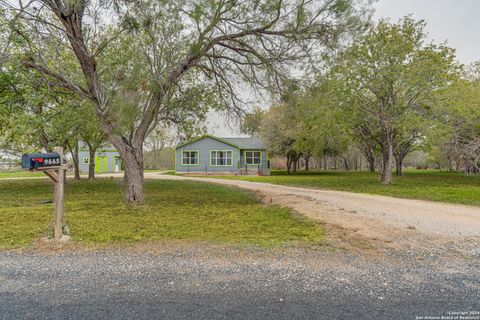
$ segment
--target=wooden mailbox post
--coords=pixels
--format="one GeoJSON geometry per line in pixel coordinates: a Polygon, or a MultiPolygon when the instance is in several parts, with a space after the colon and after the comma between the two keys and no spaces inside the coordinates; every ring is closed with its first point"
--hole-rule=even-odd
{"type": "Polygon", "coordinates": [[[49,153],[27,154],[23,155],[22,160],[22,167],[31,171],[41,171],[51,179],[54,183],[54,237],[59,240],[62,236],[62,231],[64,208],[64,177],[66,168],[63,163],[63,147],[55,147],[55,153],[49,153]]]}

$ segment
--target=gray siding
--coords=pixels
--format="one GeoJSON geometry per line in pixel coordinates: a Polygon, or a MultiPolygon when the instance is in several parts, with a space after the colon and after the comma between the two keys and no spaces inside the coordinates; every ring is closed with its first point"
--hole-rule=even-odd
{"type": "Polygon", "coordinates": [[[204,173],[213,173],[217,172],[234,173],[238,173],[239,159],[239,149],[233,146],[209,137],[206,137],[201,139],[180,147],[176,149],[176,157],[175,162],[176,172],[183,173],[193,172],[204,173]],[[232,150],[232,166],[210,166],[210,150],[232,150]],[[182,165],[182,152],[185,150],[195,150],[199,151],[199,165],[182,165]]]}
{"type": "Polygon", "coordinates": [[[176,148],[175,161],[176,172],[181,173],[204,173],[202,174],[217,173],[246,174],[256,174],[260,171],[261,174],[270,174],[267,153],[265,149],[241,149],[210,137],[205,137],[189,144],[176,148]],[[210,150],[231,150],[233,155],[231,166],[212,166],[210,162],[210,150]],[[199,165],[182,165],[182,151],[199,151],[199,165]],[[244,159],[245,151],[261,151],[261,165],[246,165],[244,159]]]}
{"type": "Polygon", "coordinates": [[[240,167],[239,169],[241,174],[256,174],[259,172],[263,175],[269,175],[270,173],[268,156],[266,150],[262,149],[244,149],[246,150],[241,150],[240,161],[240,167]],[[247,151],[260,151],[261,153],[261,163],[259,166],[258,164],[254,165],[247,165],[245,161],[245,152],[247,151]]]}

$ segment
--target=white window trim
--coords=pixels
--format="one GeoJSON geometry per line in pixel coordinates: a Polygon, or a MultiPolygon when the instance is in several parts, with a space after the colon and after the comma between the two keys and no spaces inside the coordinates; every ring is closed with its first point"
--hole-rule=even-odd
{"type": "Polygon", "coordinates": [[[181,165],[184,166],[198,166],[199,164],[199,150],[182,150],[181,155],[181,165]],[[192,164],[191,161],[191,160],[195,158],[196,158],[196,163],[192,164]],[[189,156],[187,157],[184,156],[185,151],[189,153],[189,156]],[[192,157],[192,153],[195,153],[196,157],[192,157]],[[188,160],[186,164],[185,161],[185,160],[188,160]]]}
{"type": "Polygon", "coordinates": [[[210,166],[215,167],[233,166],[233,151],[231,150],[210,150],[210,166]],[[220,158],[217,156],[218,152],[224,152],[225,156],[222,158],[220,158]],[[220,159],[224,159],[225,163],[226,164],[218,164],[218,160],[220,159]],[[212,160],[215,160],[215,164],[213,164],[212,160]],[[230,160],[230,164],[229,165],[227,160],[230,160]],[[230,157],[227,156],[228,152],[230,155],[230,157]],[[213,157],[213,153],[215,153],[215,157],[213,157]]]}
{"type": "Polygon", "coordinates": [[[262,151],[258,150],[248,150],[250,151],[245,151],[244,155],[245,159],[245,164],[248,165],[261,165],[262,163],[262,151]],[[254,156],[254,153],[259,153],[259,156],[257,157],[254,156]],[[258,159],[258,163],[256,163],[255,159],[258,159]],[[248,156],[246,155],[250,153],[252,155],[248,156]],[[249,161],[249,160],[251,160],[250,164],[249,161]]]}

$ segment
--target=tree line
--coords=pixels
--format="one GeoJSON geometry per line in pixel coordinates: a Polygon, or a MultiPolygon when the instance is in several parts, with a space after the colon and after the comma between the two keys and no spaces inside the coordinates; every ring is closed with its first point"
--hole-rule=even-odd
{"type": "Polygon", "coordinates": [[[273,153],[287,157],[289,170],[297,167],[300,160],[307,164],[323,156],[343,155],[354,150],[360,152],[373,171],[378,168],[384,183],[389,183],[395,163],[401,175],[402,162],[411,151],[422,147],[441,163],[449,161],[452,167],[478,173],[478,67],[465,68],[455,61],[454,51],[443,44],[428,43],[425,39],[424,22],[406,18],[395,25],[385,20],[371,25],[371,1],[365,0],[194,0],[136,1],[36,0],[27,2],[0,0],[0,143],[5,149],[23,151],[41,148],[47,150],[58,144],[75,151],[79,140],[88,143],[91,152],[107,141],[117,149],[125,166],[124,180],[126,200],[132,203],[143,203],[144,147],[151,144],[150,137],[159,136],[164,128],[174,128],[184,136],[191,136],[202,130],[208,111],[216,110],[233,117],[240,117],[257,98],[269,95],[281,99],[264,114],[251,113],[249,121],[268,142],[273,153]]]}
{"type": "Polygon", "coordinates": [[[426,41],[425,21],[416,21],[408,16],[395,23],[385,20],[380,21],[329,60],[322,72],[318,73],[313,85],[301,88],[294,84],[287,86],[280,102],[270,107],[268,111],[257,109],[245,116],[242,125],[242,132],[261,136],[268,144],[272,155],[286,157],[286,171],[297,170],[300,160],[307,171],[313,158],[320,167],[325,167],[328,158],[343,160],[343,168],[359,167],[359,161],[366,161],[370,171],[378,171],[382,183],[391,184],[394,170],[400,177],[405,158],[414,151],[421,150],[428,153],[437,166],[472,173],[480,173],[480,63],[464,66],[456,61],[454,50],[445,45],[426,41]]]}
{"type": "MultiPolygon", "coordinates": [[[[172,126],[191,127],[203,121],[208,110],[221,110],[232,116],[241,114],[249,103],[243,96],[245,86],[259,93],[276,93],[287,79],[293,79],[290,69],[318,63],[321,53],[330,50],[347,35],[363,28],[371,12],[369,0],[214,0],[159,1],[145,0],[136,1],[36,0],[27,2],[0,0],[1,73],[8,75],[14,69],[26,70],[39,80],[39,85],[49,91],[53,100],[61,96],[70,96],[74,110],[84,104],[90,108],[102,135],[117,149],[125,166],[124,182],[127,202],[142,203],[144,199],[143,180],[145,142],[155,128],[172,126]]],[[[6,100],[0,102],[5,116],[1,131],[13,130],[10,124],[12,111],[17,109],[15,88],[7,87],[6,100]]],[[[63,110],[67,104],[57,102],[58,110],[63,110]]],[[[54,105],[47,102],[46,110],[54,105]]],[[[26,108],[31,109],[32,103],[27,103],[26,108]]]]}

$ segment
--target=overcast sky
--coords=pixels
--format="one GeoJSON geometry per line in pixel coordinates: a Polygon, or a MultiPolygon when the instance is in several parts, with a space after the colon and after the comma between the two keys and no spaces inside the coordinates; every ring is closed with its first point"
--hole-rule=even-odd
{"type": "Polygon", "coordinates": [[[456,49],[457,57],[461,63],[469,63],[480,59],[480,20],[477,15],[480,11],[480,0],[380,0],[376,5],[375,19],[386,17],[390,18],[394,21],[408,14],[413,14],[414,19],[422,19],[426,21],[427,25],[426,29],[430,38],[437,42],[442,42],[447,41],[449,46],[456,49]]]}
{"type": "MultiPolygon", "coordinates": [[[[447,42],[449,46],[455,49],[458,60],[462,63],[467,64],[480,59],[480,20],[478,17],[480,10],[480,0],[380,0],[375,5],[374,21],[383,18],[389,18],[394,22],[406,15],[413,14],[413,18],[425,20],[427,24],[426,29],[430,38],[436,42],[447,42]]],[[[208,127],[209,133],[219,136],[227,137],[238,136],[239,133],[229,128],[221,116],[213,114],[209,117],[209,123],[208,127]]]]}

